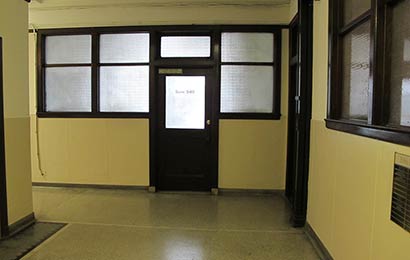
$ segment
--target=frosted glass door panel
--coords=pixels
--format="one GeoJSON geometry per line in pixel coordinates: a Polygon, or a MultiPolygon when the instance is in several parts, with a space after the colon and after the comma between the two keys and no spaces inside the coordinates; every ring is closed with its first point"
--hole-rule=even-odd
{"type": "Polygon", "coordinates": [[[166,102],[165,127],[168,129],[205,129],[205,76],[166,76],[166,102]]]}

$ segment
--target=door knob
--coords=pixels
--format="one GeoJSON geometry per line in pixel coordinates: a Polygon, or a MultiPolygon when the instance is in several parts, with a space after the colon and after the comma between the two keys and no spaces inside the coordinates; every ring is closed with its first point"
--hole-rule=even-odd
{"type": "Polygon", "coordinates": [[[211,124],[211,120],[208,119],[206,122],[206,123],[209,127],[211,124]]]}

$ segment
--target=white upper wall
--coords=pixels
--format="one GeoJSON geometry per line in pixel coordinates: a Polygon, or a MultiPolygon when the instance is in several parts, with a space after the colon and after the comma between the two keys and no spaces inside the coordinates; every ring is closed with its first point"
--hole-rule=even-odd
{"type": "Polygon", "coordinates": [[[201,24],[289,24],[289,16],[290,0],[213,0],[209,1],[197,0],[182,0],[178,1],[164,0],[157,0],[153,1],[143,0],[101,0],[97,1],[93,0],[34,0],[30,5],[30,25],[35,28],[52,28],[98,26],[153,25],[201,24]]]}

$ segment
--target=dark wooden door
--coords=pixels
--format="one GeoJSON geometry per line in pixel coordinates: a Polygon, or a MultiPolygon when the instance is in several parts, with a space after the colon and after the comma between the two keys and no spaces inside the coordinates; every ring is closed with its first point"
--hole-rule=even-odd
{"type": "Polygon", "coordinates": [[[212,172],[212,132],[212,108],[211,103],[212,95],[213,77],[212,70],[204,69],[181,69],[179,74],[167,74],[166,69],[164,74],[159,73],[158,84],[158,122],[157,126],[158,140],[158,190],[166,190],[209,191],[211,188],[212,172]]]}
{"type": "Polygon", "coordinates": [[[298,151],[300,146],[299,139],[299,128],[298,126],[300,114],[300,92],[299,75],[300,71],[299,60],[299,20],[297,14],[290,24],[289,33],[289,49],[290,53],[289,68],[289,92],[288,107],[288,138],[287,167],[286,190],[286,195],[292,205],[294,201],[295,189],[295,182],[297,175],[297,171],[298,151]]]}
{"type": "Polygon", "coordinates": [[[299,9],[298,14],[292,22],[290,28],[290,64],[289,73],[290,77],[289,82],[289,110],[288,143],[287,176],[286,194],[292,207],[292,221],[294,227],[303,227],[306,221],[307,205],[309,168],[310,138],[310,126],[312,103],[312,73],[313,29],[313,0],[298,0],[299,9]]]}

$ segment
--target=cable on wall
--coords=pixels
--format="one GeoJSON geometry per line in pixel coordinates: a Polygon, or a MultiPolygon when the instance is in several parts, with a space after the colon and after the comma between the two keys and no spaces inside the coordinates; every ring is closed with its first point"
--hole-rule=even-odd
{"type": "MultiPolygon", "coordinates": [[[[36,156],[38,164],[38,170],[39,170],[41,175],[44,177],[46,176],[46,172],[43,170],[41,156],[40,142],[39,125],[39,119],[36,115],[35,125],[36,145],[36,156]]],[[[37,42],[37,30],[33,24],[31,24],[32,30],[31,34],[32,32],[34,35],[34,41],[37,42]]],[[[35,59],[35,69],[37,66],[37,59],[35,59]]],[[[35,54],[37,50],[36,51],[37,46],[36,48],[35,46],[35,54]]],[[[35,79],[37,76],[35,72],[35,74],[35,79]]],[[[37,104],[36,106],[36,112],[37,110],[37,104]]],[[[36,79],[35,80],[36,83],[36,79]]]]}

